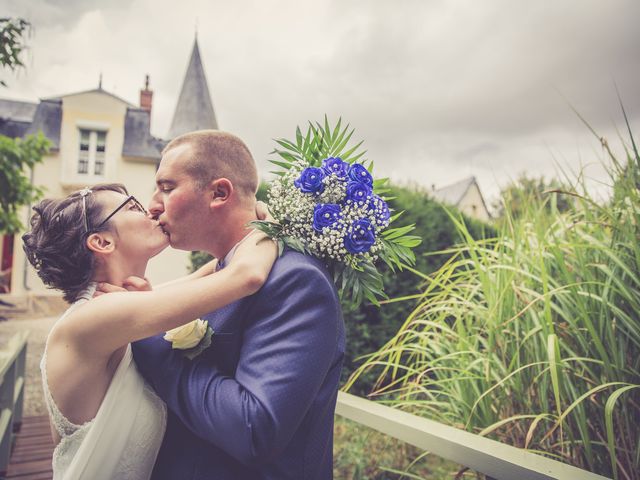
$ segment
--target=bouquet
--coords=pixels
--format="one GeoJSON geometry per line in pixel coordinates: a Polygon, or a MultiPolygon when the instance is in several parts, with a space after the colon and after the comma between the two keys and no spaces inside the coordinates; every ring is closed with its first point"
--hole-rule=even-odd
{"type": "Polygon", "coordinates": [[[252,224],[278,242],[281,254],[285,246],[306,254],[312,255],[324,261],[333,276],[342,298],[349,297],[357,306],[365,298],[377,305],[378,299],[385,297],[381,275],[375,263],[382,260],[393,270],[414,265],[415,259],[412,249],[421,243],[420,237],[409,235],[415,225],[390,228],[402,213],[392,214],[386,199],[388,179],[373,179],[373,163],[363,159],[365,152],[359,152],[362,142],[350,148],[349,143],[354,131],[347,126],[342,128],[340,119],[332,129],[325,116],[324,125],[310,123],[305,136],[297,127],[295,142],[284,139],[275,140],[278,146],[272,153],[280,157],[270,162],[281,168],[275,173],[278,177],[269,184],[268,205],[276,222],[257,221],[252,224]]]}

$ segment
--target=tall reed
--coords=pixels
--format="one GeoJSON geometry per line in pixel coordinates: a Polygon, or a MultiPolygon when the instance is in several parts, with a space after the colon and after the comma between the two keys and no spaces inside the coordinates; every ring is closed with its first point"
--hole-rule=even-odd
{"type": "Polygon", "coordinates": [[[387,404],[534,451],[616,479],[640,479],[640,158],[632,138],[625,162],[618,162],[602,139],[611,161],[612,198],[603,205],[592,200],[582,185],[578,192],[565,192],[575,199],[572,211],[562,214],[553,208],[555,192],[549,193],[543,202],[532,200],[520,218],[507,218],[494,240],[475,241],[462,221],[454,217],[465,243],[448,250],[452,258],[437,272],[426,277],[419,304],[395,336],[354,373],[346,389],[365,371],[374,371],[380,375],[373,395],[387,404]]]}

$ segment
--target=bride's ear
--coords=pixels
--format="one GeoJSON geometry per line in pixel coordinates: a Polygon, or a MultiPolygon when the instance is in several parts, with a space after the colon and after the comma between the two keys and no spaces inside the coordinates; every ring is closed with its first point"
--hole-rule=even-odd
{"type": "Polygon", "coordinates": [[[89,250],[95,253],[105,254],[109,254],[115,250],[115,243],[113,237],[107,232],[101,232],[97,233],[92,233],[87,239],[86,243],[89,250]]]}

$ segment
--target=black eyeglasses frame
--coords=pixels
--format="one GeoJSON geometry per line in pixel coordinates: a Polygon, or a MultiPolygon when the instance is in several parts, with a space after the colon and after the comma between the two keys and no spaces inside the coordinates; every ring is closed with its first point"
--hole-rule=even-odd
{"type": "MultiPolygon", "coordinates": [[[[94,228],[96,229],[100,228],[131,201],[133,200],[135,204],[139,207],[142,213],[148,214],[146,208],[132,195],[130,195],[98,225],[94,228]]],[[[85,221],[86,219],[86,209],[85,211],[85,221]]]]}

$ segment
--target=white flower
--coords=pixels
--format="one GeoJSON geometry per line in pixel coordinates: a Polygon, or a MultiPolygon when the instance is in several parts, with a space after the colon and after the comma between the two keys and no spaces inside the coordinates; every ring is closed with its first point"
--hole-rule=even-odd
{"type": "Polygon", "coordinates": [[[171,341],[173,349],[187,349],[197,346],[207,331],[208,324],[205,320],[197,319],[186,324],[168,331],[166,333],[163,338],[167,341],[171,341]]]}

